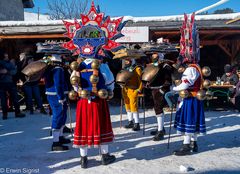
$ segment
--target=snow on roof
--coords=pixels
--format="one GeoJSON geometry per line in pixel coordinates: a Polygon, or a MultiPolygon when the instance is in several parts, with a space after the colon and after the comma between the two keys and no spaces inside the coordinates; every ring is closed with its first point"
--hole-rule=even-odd
{"type": "MultiPolygon", "coordinates": [[[[44,17],[39,20],[38,21],[36,16],[36,18],[32,18],[30,17],[27,19],[34,19],[36,20],[18,21],[4,21],[0,22],[0,26],[26,26],[51,25],[63,25],[63,24],[62,20],[50,20],[47,18],[44,19],[44,17]]],[[[139,22],[166,21],[182,21],[183,19],[183,15],[174,15],[172,16],[164,16],[146,17],[140,17],[124,16],[124,21],[129,20],[135,22],[139,22]]],[[[196,20],[229,20],[234,19],[238,17],[240,17],[240,12],[237,13],[223,14],[201,15],[196,15],[196,20]]]]}
{"type": "MultiPolygon", "coordinates": [[[[38,19],[38,14],[36,13],[28,12],[24,12],[24,21],[37,21],[38,19]]],[[[39,20],[44,21],[51,19],[49,17],[49,16],[50,15],[39,14],[39,20]]]]}

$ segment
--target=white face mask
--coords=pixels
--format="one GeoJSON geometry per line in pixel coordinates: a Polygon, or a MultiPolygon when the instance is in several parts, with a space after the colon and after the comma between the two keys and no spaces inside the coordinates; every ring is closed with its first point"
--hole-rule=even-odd
{"type": "Polygon", "coordinates": [[[25,54],[23,53],[19,55],[19,58],[21,62],[25,57],[25,54]]]}

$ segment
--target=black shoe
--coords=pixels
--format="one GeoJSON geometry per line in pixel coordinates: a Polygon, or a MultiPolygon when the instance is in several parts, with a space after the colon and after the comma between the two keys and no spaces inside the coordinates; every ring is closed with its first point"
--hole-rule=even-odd
{"type": "MultiPolygon", "coordinates": [[[[151,135],[156,135],[156,134],[158,131],[158,129],[155,130],[150,132],[151,135]]],[[[164,127],[163,126],[163,130],[162,130],[164,134],[165,136],[166,134],[166,132],[164,127]]]]}
{"type": "Polygon", "coordinates": [[[132,129],[134,131],[139,131],[140,129],[140,124],[139,123],[135,123],[132,129]]]}
{"type": "Polygon", "coordinates": [[[7,113],[3,113],[2,119],[5,120],[7,119],[8,114],[7,113]]]}
{"type": "Polygon", "coordinates": [[[60,136],[59,138],[59,142],[62,144],[67,144],[71,143],[71,140],[70,139],[66,139],[64,136],[60,136]]]}
{"type": "Polygon", "coordinates": [[[126,129],[129,129],[134,127],[134,125],[133,121],[128,121],[128,124],[124,126],[126,129]]]}
{"type": "Polygon", "coordinates": [[[65,146],[63,145],[59,142],[53,142],[52,147],[52,149],[50,150],[55,151],[64,151],[69,150],[68,146],[65,146]]]}
{"type": "Polygon", "coordinates": [[[63,133],[72,133],[73,132],[73,128],[72,130],[66,126],[63,128],[63,133]]]}
{"type": "Polygon", "coordinates": [[[20,112],[19,113],[15,113],[15,117],[17,118],[21,118],[25,117],[25,114],[24,114],[20,112]]]}
{"type": "Polygon", "coordinates": [[[102,154],[102,163],[103,165],[107,165],[115,161],[116,159],[117,158],[113,155],[111,155],[108,153],[106,154],[102,154]]]}
{"type": "Polygon", "coordinates": [[[190,145],[192,152],[198,152],[198,146],[196,141],[192,141],[191,140],[190,145]]]}
{"type": "Polygon", "coordinates": [[[87,168],[88,160],[86,155],[85,157],[81,157],[80,164],[81,164],[81,168],[87,168]]]}
{"type": "Polygon", "coordinates": [[[179,156],[191,155],[192,148],[191,150],[190,144],[183,144],[181,148],[179,150],[175,150],[173,153],[174,155],[179,156]]]}
{"type": "Polygon", "coordinates": [[[157,132],[153,138],[153,141],[159,141],[164,139],[164,134],[166,133],[162,130],[163,131],[157,131],[157,132]]]}

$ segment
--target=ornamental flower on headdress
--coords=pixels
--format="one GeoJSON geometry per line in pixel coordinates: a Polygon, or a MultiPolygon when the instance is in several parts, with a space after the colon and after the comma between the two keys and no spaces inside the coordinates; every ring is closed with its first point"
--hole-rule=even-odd
{"type": "Polygon", "coordinates": [[[188,19],[188,15],[186,14],[184,14],[184,20],[182,25],[180,28],[181,37],[180,42],[180,58],[181,56],[183,60],[181,61],[185,62],[194,63],[198,63],[200,60],[200,46],[199,35],[195,22],[195,14],[194,12],[191,16],[191,20],[188,19]]]}
{"type": "Polygon", "coordinates": [[[103,50],[116,51],[121,48],[121,44],[114,41],[124,35],[120,32],[126,23],[126,22],[122,23],[123,16],[119,18],[111,20],[109,16],[104,17],[104,13],[100,12],[99,8],[96,9],[93,0],[92,2],[90,10],[87,15],[81,14],[81,22],[78,22],[75,18],[74,22],[63,21],[68,33],[64,34],[71,40],[61,45],[67,49],[72,51],[74,55],[80,55],[81,57],[92,58],[96,58],[98,54],[103,54],[103,50]]]}

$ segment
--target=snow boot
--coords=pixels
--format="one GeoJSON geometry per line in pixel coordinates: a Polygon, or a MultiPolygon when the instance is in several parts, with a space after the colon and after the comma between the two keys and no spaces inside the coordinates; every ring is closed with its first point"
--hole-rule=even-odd
{"type": "Polygon", "coordinates": [[[196,141],[192,141],[191,140],[190,145],[192,152],[198,152],[198,146],[196,141]]]}
{"type": "Polygon", "coordinates": [[[153,138],[153,141],[159,141],[164,139],[164,134],[166,133],[162,130],[163,131],[157,131],[157,132],[153,138]]]}
{"type": "Polygon", "coordinates": [[[140,129],[140,124],[139,123],[135,123],[132,129],[134,131],[139,131],[140,129]]]}
{"type": "Polygon", "coordinates": [[[73,129],[71,129],[66,126],[63,128],[63,133],[72,133],[73,131],[73,129]]]}
{"type": "Polygon", "coordinates": [[[134,127],[134,125],[133,121],[128,121],[128,124],[124,126],[126,129],[129,129],[134,127]]]}
{"type": "MultiPolygon", "coordinates": [[[[155,130],[150,132],[151,135],[156,135],[156,134],[158,131],[158,129],[155,130]]],[[[166,134],[166,132],[164,127],[163,126],[163,130],[162,130],[164,134],[165,136],[166,134]]]]}
{"type": "Polygon", "coordinates": [[[190,144],[183,144],[181,148],[179,150],[175,150],[173,153],[174,155],[179,156],[191,155],[192,147],[191,149],[190,144]]]}
{"type": "Polygon", "coordinates": [[[87,167],[88,161],[87,156],[83,156],[85,157],[81,157],[80,164],[81,164],[81,168],[82,168],[86,169],[87,167]]]}
{"type": "Polygon", "coordinates": [[[115,161],[116,159],[117,158],[113,155],[111,155],[108,153],[106,154],[102,154],[102,165],[107,165],[115,161]]]}
{"type": "Polygon", "coordinates": [[[64,136],[60,136],[59,138],[59,142],[62,144],[67,144],[71,143],[71,140],[70,139],[66,139],[64,136]]]}
{"type": "Polygon", "coordinates": [[[52,151],[64,151],[69,150],[68,146],[65,146],[63,145],[59,142],[53,142],[52,147],[52,151]]]}

